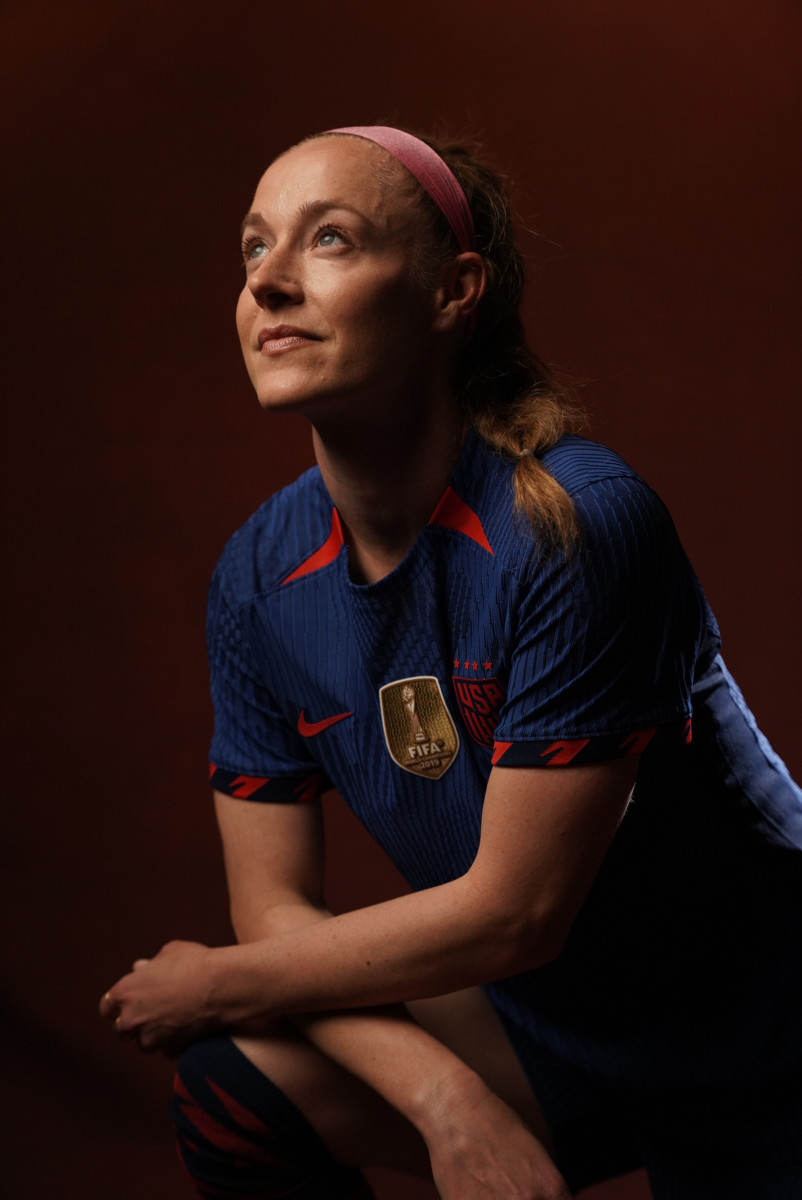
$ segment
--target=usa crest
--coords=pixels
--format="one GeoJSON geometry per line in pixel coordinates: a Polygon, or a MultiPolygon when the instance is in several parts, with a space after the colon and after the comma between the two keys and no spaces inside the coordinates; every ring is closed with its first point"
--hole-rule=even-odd
{"type": "Polygon", "coordinates": [[[505,699],[505,694],[497,678],[487,678],[481,679],[460,677],[455,675],[452,680],[456,695],[465,724],[472,739],[480,745],[492,748],[494,741],[494,733],[500,709],[505,699]]]}
{"type": "Polygon", "coordinates": [[[384,735],[390,755],[399,766],[415,775],[435,780],[441,778],[454,761],[460,745],[456,728],[444,700],[438,678],[431,676],[421,676],[395,681],[380,688],[379,694],[384,735]]]}

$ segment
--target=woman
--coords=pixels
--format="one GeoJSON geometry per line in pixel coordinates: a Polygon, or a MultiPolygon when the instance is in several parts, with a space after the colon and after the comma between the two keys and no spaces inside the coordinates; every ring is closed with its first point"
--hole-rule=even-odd
{"type": "Polygon", "coordinates": [[[656,1197],[778,1198],[802,1195],[798,914],[802,833],[801,795],[758,732],[719,656],[716,625],[660,501],[615,454],[566,432],[570,411],[525,343],[517,313],[523,274],[498,181],[462,151],[433,149],[397,129],[362,127],[319,135],[279,156],[262,178],[242,230],[246,282],[237,311],[245,361],[261,405],[307,416],[319,466],[264,505],[230,542],[215,573],[208,615],[215,721],[212,773],[238,944],[215,949],[173,942],[106,992],[100,1010],[145,1049],[185,1050],[177,1072],[174,1114],[183,1162],[203,1196],[369,1196],[359,1166],[382,1162],[430,1179],[449,1200],[564,1197],[577,1188],[644,1162],[656,1197]],[[334,784],[413,884],[413,894],[334,918],[323,907],[320,794],[334,784]]]}

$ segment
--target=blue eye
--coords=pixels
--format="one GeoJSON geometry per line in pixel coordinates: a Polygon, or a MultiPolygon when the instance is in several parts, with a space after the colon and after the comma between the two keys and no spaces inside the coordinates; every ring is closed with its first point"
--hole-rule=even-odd
{"type": "Polygon", "coordinates": [[[337,241],[342,241],[342,235],[335,227],[329,226],[321,226],[316,235],[318,245],[325,248],[335,245],[337,241]]]}
{"type": "Polygon", "coordinates": [[[246,238],[241,247],[243,261],[247,263],[251,262],[264,256],[266,249],[265,243],[260,239],[256,237],[246,238]]]}

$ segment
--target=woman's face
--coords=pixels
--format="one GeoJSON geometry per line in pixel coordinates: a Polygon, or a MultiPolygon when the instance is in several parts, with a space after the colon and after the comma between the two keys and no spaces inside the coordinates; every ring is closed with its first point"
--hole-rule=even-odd
{"type": "Polygon", "coordinates": [[[324,137],[294,148],[273,163],[261,179],[243,229],[242,249],[246,280],[237,308],[237,324],[246,365],[261,405],[315,414],[339,400],[386,401],[421,383],[422,368],[430,356],[434,298],[424,288],[414,268],[412,246],[422,222],[405,169],[370,142],[342,137],[324,137]]]}

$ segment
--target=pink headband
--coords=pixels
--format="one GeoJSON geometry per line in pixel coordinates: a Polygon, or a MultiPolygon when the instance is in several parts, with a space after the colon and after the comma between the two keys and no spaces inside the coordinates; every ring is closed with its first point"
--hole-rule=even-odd
{"type": "Polygon", "coordinates": [[[384,126],[357,126],[333,129],[326,132],[357,136],[373,142],[384,148],[406,167],[446,217],[462,252],[477,250],[473,220],[464,191],[454,175],[441,157],[423,141],[412,135],[392,127],[384,126]]]}

